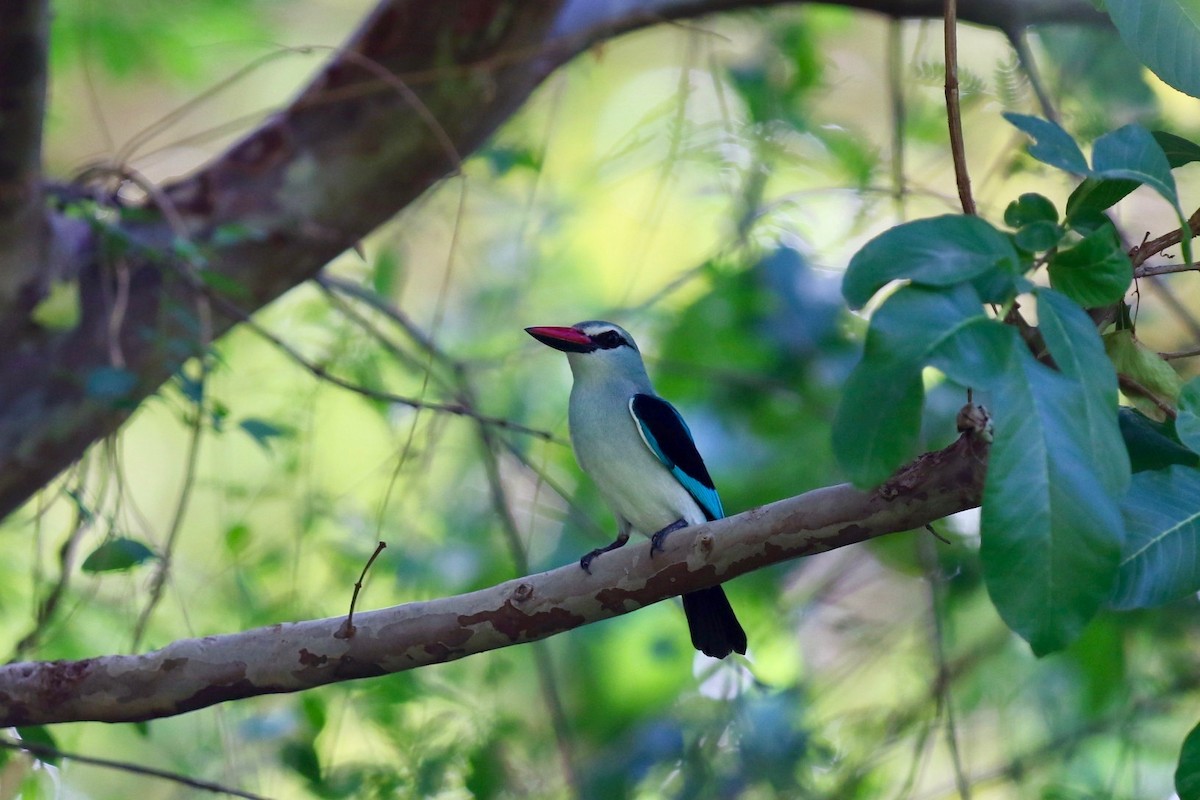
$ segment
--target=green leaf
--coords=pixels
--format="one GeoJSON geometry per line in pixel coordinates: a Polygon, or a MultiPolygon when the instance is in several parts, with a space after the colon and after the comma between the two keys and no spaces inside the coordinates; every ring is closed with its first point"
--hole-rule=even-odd
{"type": "Polygon", "coordinates": [[[1117,419],[1118,384],[1114,367],[1108,358],[1098,331],[1092,320],[1080,306],[1054,290],[1042,288],[1036,291],[1039,328],[1056,365],[1064,376],[1078,383],[1081,388],[1075,399],[1073,413],[1085,431],[1083,443],[1087,446],[1101,487],[1112,496],[1118,496],[1126,492],[1130,479],[1130,464],[1117,419]]]}
{"type": "MultiPolygon", "coordinates": [[[[16,730],[21,741],[41,745],[54,750],[59,750],[59,746],[47,727],[40,725],[34,726],[20,726],[16,730]]],[[[42,762],[54,765],[58,765],[62,759],[58,756],[46,755],[36,755],[37,759],[42,762]]]]}
{"type": "Polygon", "coordinates": [[[1119,409],[1118,420],[1133,472],[1164,469],[1174,464],[1196,467],[1200,465],[1200,456],[1180,443],[1171,425],[1151,419],[1133,408],[1123,406],[1119,409]]]}
{"type": "Polygon", "coordinates": [[[1200,378],[1194,378],[1183,386],[1178,398],[1177,416],[1175,422],[1175,430],[1182,444],[1194,452],[1200,453],[1200,378]]]}
{"type": "Polygon", "coordinates": [[[137,376],[132,372],[123,368],[110,366],[96,367],[88,374],[85,384],[85,392],[88,397],[98,400],[111,402],[121,400],[129,396],[135,388],[137,383],[137,376]]]}
{"type": "Polygon", "coordinates": [[[1158,143],[1149,131],[1137,124],[1128,124],[1097,139],[1093,145],[1092,166],[1097,177],[1134,180],[1150,187],[1174,205],[1178,207],[1178,197],[1169,162],[1158,143]]]}
{"type": "Polygon", "coordinates": [[[60,331],[71,330],[77,326],[80,318],[79,286],[77,281],[53,281],[46,296],[30,311],[30,318],[41,327],[51,330],[60,331]]]}
{"type": "Polygon", "coordinates": [[[1063,234],[1062,230],[1057,224],[1046,221],[1036,221],[1021,228],[1015,235],[1014,239],[1017,246],[1023,250],[1030,253],[1047,251],[1057,246],[1063,234]]]}
{"type": "Polygon", "coordinates": [[[272,439],[285,437],[291,435],[291,430],[260,419],[252,418],[245,418],[238,423],[239,428],[254,439],[264,450],[270,452],[272,439]]]}
{"type": "Polygon", "coordinates": [[[311,740],[291,741],[283,745],[280,752],[280,762],[295,772],[311,784],[320,784],[322,779],[320,761],[319,757],[311,740]]]}
{"type": "Polygon", "coordinates": [[[1200,160],[1200,145],[1177,135],[1164,131],[1153,131],[1152,135],[1163,151],[1172,169],[1200,160]]]}
{"type": "Polygon", "coordinates": [[[141,542],[127,538],[115,538],[100,545],[87,557],[81,566],[82,571],[90,573],[108,572],[125,570],[142,563],[149,559],[156,557],[153,551],[141,542]]]}
{"type": "Polygon", "coordinates": [[[1124,41],[1140,60],[1165,82],[1173,87],[1194,97],[1200,97],[1200,6],[1192,0],[1106,0],[1105,8],[1124,41]]]}
{"type": "MultiPolygon", "coordinates": [[[[938,358],[933,362],[955,382],[984,389],[993,415],[994,433],[982,505],[980,553],[986,586],[994,604],[1008,626],[1028,641],[1039,656],[1063,648],[1076,638],[1110,593],[1121,551],[1123,523],[1109,486],[1119,483],[1120,469],[1097,468],[1096,452],[1090,438],[1097,422],[1089,419],[1080,395],[1093,389],[1036,361],[1012,331],[989,320],[992,325],[1010,334],[1006,357],[997,364],[994,354],[976,364],[961,358],[938,358]]],[[[1072,370],[1089,366],[1095,356],[1067,351],[1063,355],[1072,370]]],[[[1076,326],[1068,317],[1052,337],[1070,336],[1076,326]]],[[[1057,309],[1053,300],[1047,306],[1053,315],[1057,309]]]]}
{"type": "Polygon", "coordinates": [[[1105,348],[1118,373],[1129,377],[1167,403],[1175,403],[1182,388],[1182,381],[1177,372],[1156,352],[1147,348],[1138,341],[1129,329],[1120,329],[1104,335],[1105,348]]]}
{"type": "Polygon", "coordinates": [[[1174,778],[1175,788],[1180,800],[1200,800],[1200,724],[1189,732],[1182,745],[1177,767],[1174,778]]]}
{"type": "Polygon", "coordinates": [[[1035,654],[1042,655],[1063,648],[1077,637],[1110,593],[1121,552],[1123,526],[1114,497],[1098,486],[1096,467],[1076,405],[1078,385],[1037,362],[1027,351],[1017,348],[1010,373],[995,394],[993,440],[981,514],[981,561],[990,596],[1007,624],[1029,642],[1035,654]]]}
{"type": "Polygon", "coordinates": [[[380,249],[374,263],[371,278],[372,287],[377,295],[384,298],[390,298],[394,295],[402,277],[402,267],[397,250],[387,247],[380,249]]]}
{"type": "Polygon", "coordinates": [[[1172,466],[1164,470],[1140,472],[1133,476],[1131,488],[1121,503],[1127,534],[1116,586],[1109,601],[1115,608],[1126,609],[1160,605],[1200,591],[1200,470],[1181,466],[1172,466]]]}
{"type": "Polygon", "coordinates": [[[1058,223],[1058,212],[1052,201],[1042,195],[1035,193],[1024,193],[1008,205],[1004,213],[1005,224],[1012,228],[1017,229],[1036,222],[1058,223]]]}
{"type": "Polygon", "coordinates": [[[228,247],[249,242],[258,242],[265,241],[267,237],[264,231],[236,222],[219,225],[213,232],[208,242],[211,246],[217,248],[228,247]]]}
{"type": "Polygon", "coordinates": [[[217,293],[234,299],[243,300],[250,298],[251,293],[242,282],[228,275],[209,268],[201,268],[196,270],[197,275],[202,283],[210,289],[217,293]]]}
{"type": "Polygon", "coordinates": [[[944,291],[909,285],[901,288],[885,300],[872,316],[861,360],[846,383],[831,435],[839,464],[858,486],[874,486],[888,477],[894,469],[917,454],[924,392],[921,373],[935,347],[965,322],[984,315],[979,297],[969,285],[961,285],[944,291]]]}
{"type": "Polygon", "coordinates": [[[1185,216],[1179,202],[1176,186],[1169,162],[1155,138],[1145,128],[1135,124],[1129,124],[1097,139],[1093,147],[1093,170],[1097,177],[1135,180],[1151,188],[1170,203],[1175,210],[1180,226],[1185,230],[1185,237],[1181,243],[1184,259],[1191,261],[1191,237],[1185,216]]]}
{"type": "Polygon", "coordinates": [[[224,542],[227,549],[232,553],[236,555],[242,553],[248,545],[251,538],[251,532],[249,527],[243,523],[235,523],[226,530],[224,536],[224,542]]]}
{"type": "Polygon", "coordinates": [[[1105,226],[1094,231],[1073,247],[1056,252],[1050,261],[1048,269],[1051,285],[1083,307],[1090,308],[1109,305],[1122,299],[1133,278],[1132,265],[1112,226],[1105,226]]]}
{"type": "Polygon", "coordinates": [[[843,281],[843,295],[852,308],[861,308],[880,289],[892,280],[906,279],[923,286],[949,286],[974,279],[996,270],[1017,272],[1018,257],[1010,240],[982,219],[974,216],[946,215],[907,223],[892,228],[869,241],[851,260],[843,281]]]}
{"type": "Polygon", "coordinates": [[[1120,178],[1107,178],[1089,177],[1080,183],[1067,199],[1066,210],[1068,224],[1081,219],[1090,218],[1110,208],[1141,185],[1135,180],[1120,178]]]}
{"type": "Polygon", "coordinates": [[[1005,112],[1003,117],[1020,130],[1035,140],[1028,148],[1030,155],[1041,162],[1068,172],[1082,175],[1087,174],[1089,170],[1084,154],[1072,137],[1060,126],[1056,123],[1036,117],[1027,115],[1005,112]]]}

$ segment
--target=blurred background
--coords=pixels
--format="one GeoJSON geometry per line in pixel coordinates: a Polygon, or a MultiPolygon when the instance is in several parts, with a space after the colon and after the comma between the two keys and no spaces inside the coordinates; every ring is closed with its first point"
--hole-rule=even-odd
{"type": "MultiPolygon", "coordinates": [[[[335,375],[366,388],[429,401],[471,401],[482,413],[548,432],[552,440],[494,428],[485,442],[475,421],[358,395],[328,384],[245,326],[217,341],[202,404],[191,364],[112,437],[0,529],[0,640],[10,659],[71,659],[159,647],[174,639],[345,613],[354,582],[380,539],[388,545],[369,572],[360,609],[456,594],[570,562],[613,537],[615,525],[566,447],[566,360],[527,337],[522,327],[611,318],[636,335],[658,389],[684,412],[730,513],[843,480],[831,456],[829,426],[865,324],[840,301],[840,271],[864,241],[902,220],[959,211],[946,135],[941,20],[897,22],[840,8],[806,4],[664,25],[601,45],[557,72],[465,167],[326,269],[324,282],[296,289],[256,316],[259,324],[335,375]],[[152,603],[156,558],[175,551],[160,600],[152,603]],[[104,564],[118,540],[129,557],[104,564]]],[[[278,798],[472,797],[813,798],[1169,798],[1178,745],[1197,717],[1195,600],[1147,614],[1102,614],[1071,650],[1039,661],[998,619],[979,577],[974,517],[966,513],[936,526],[948,545],[919,530],[753,573],[726,586],[751,641],[748,656],[717,662],[694,653],[677,600],[529,645],[392,676],[238,702],[139,725],[70,724],[49,729],[62,749],[152,765],[278,798]]],[[[116,160],[159,182],[189,172],[289,100],[371,6],[358,0],[206,0],[107,4],[69,0],[55,4],[52,98],[46,153],[51,173],[66,178],[96,160],[116,160]]],[[[1070,131],[1085,142],[1130,120],[1198,138],[1197,106],[1144,71],[1110,30],[1059,26],[1040,29],[1027,40],[1046,90],[1070,131]]],[[[1001,33],[964,24],[959,35],[967,155],[980,212],[997,224],[1018,194],[1037,190],[1062,208],[1073,184],[1030,159],[1000,112],[1040,113],[1029,78],[1001,33]]],[[[166,798],[198,796],[169,783],[68,761],[52,766],[9,755],[0,773],[3,797],[166,798]]],[[[1155,350],[1183,350],[1200,338],[1194,275],[1137,292],[1138,336],[1155,350]]],[[[1174,227],[1171,209],[1142,189],[1115,209],[1130,245],[1174,227]]],[[[963,394],[931,375],[925,435],[930,449],[949,442],[963,394]]],[[[1200,199],[1194,167],[1179,174],[1186,212],[1200,199]]]]}

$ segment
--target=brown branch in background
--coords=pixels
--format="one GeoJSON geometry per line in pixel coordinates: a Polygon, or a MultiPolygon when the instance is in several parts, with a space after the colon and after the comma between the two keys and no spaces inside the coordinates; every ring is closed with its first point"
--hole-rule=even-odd
{"type": "Polygon", "coordinates": [[[376,548],[365,564],[358,579],[354,585],[348,613],[342,627],[333,635],[337,638],[348,638],[353,636],[356,631],[353,620],[356,604],[363,586],[364,581],[369,570],[379,555],[387,546],[384,541],[379,541],[376,548]]]}
{"type": "Polygon", "coordinates": [[[976,215],[976,207],[971,193],[970,180],[967,167],[962,129],[957,62],[957,0],[945,0],[944,14],[945,70],[945,97],[951,149],[954,165],[958,193],[964,214],[976,215]]]}
{"type": "Polygon", "coordinates": [[[62,751],[57,748],[36,742],[14,740],[0,736],[0,748],[26,752],[42,760],[57,759],[65,759],[95,766],[108,768],[128,773],[158,778],[176,783],[193,789],[253,800],[269,800],[266,797],[219,784],[164,770],[137,764],[62,751]]]}
{"type": "Polygon", "coordinates": [[[0,309],[10,308],[23,284],[30,279],[47,280],[43,262],[49,239],[48,219],[44,210],[41,168],[42,133],[47,83],[50,13],[48,0],[1,0],[0,5],[0,169],[0,309]]]}
{"type": "Polygon", "coordinates": [[[845,484],[819,489],[717,521],[677,531],[652,561],[647,547],[626,547],[593,564],[591,576],[581,575],[577,562],[459,596],[412,603],[358,614],[354,638],[336,639],[344,617],[279,624],[245,632],[180,640],[147,654],[106,656],[79,661],[25,662],[0,666],[0,727],[86,720],[121,722],[166,717],[227,701],[264,694],[297,691],[330,683],[397,672],[549,637],[586,624],[617,616],[680,594],[705,588],[786,560],[827,551],[894,532],[906,531],[979,504],[986,467],[987,438],[969,430],[948,448],[920,457],[874,491],[866,492],[845,484]]]}
{"type": "Polygon", "coordinates": [[[1180,351],[1176,351],[1160,352],[1158,355],[1165,360],[1171,360],[1195,357],[1200,355],[1200,346],[1180,351]]]}

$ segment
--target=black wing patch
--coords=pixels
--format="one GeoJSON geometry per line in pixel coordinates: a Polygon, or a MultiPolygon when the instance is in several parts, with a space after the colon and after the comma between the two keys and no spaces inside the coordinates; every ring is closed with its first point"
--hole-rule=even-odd
{"type": "Polygon", "coordinates": [[[690,431],[681,416],[668,402],[652,395],[636,394],[630,399],[630,409],[646,443],[655,454],[672,472],[699,503],[709,519],[723,518],[723,510],[712,480],[692,438],[690,431]]]}

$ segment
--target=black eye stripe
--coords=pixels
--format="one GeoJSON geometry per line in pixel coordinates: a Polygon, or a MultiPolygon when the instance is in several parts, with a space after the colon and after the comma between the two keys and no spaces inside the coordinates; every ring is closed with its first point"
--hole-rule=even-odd
{"type": "Polygon", "coordinates": [[[591,337],[592,339],[601,349],[613,349],[627,343],[618,332],[612,330],[608,330],[591,337]]]}

